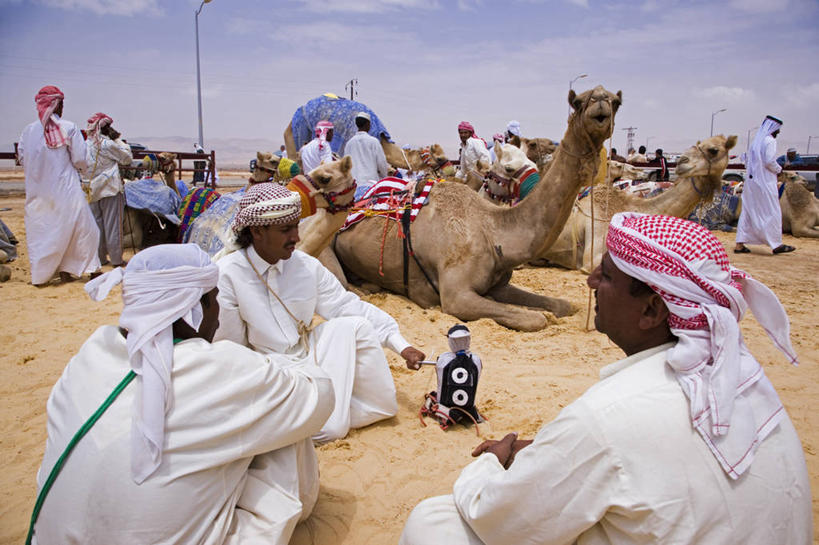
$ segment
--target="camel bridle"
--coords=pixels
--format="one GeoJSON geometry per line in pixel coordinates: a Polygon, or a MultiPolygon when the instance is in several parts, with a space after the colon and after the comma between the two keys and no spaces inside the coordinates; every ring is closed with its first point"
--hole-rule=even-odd
{"type": "MultiPolygon", "coordinates": [[[[702,148],[700,144],[694,146],[708,164],[708,168],[705,177],[710,178],[711,174],[712,167],[714,159],[710,159],[707,154],[702,148]]],[[[694,176],[689,178],[693,187],[695,191],[699,196],[704,198],[708,195],[699,189],[694,181],[694,176]]]]}
{"type": "Polygon", "coordinates": [[[354,182],[340,192],[333,192],[327,191],[319,186],[307,173],[302,175],[316,190],[325,200],[327,204],[327,209],[330,214],[334,214],[338,212],[348,210],[354,205],[355,199],[350,199],[349,202],[342,204],[337,204],[338,198],[351,192],[354,192],[356,188],[356,182],[354,182]]]}
{"type": "Polygon", "coordinates": [[[528,175],[530,171],[535,170],[530,165],[525,165],[513,173],[511,177],[504,177],[491,170],[484,178],[483,187],[489,197],[493,200],[505,203],[511,203],[517,200],[519,190],[525,174],[528,175]],[[500,195],[493,192],[489,183],[490,179],[500,186],[508,189],[508,195],[500,195]]]}

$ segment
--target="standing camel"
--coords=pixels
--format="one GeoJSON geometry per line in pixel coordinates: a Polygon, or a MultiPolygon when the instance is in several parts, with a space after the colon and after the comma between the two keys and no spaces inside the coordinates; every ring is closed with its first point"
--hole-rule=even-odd
{"type": "Polygon", "coordinates": [[[698,143],[687,150],[679,159],[676,167],[677,181],[673,187],[653,198],[640,198],[608,185],[598,185],[594,187],[593,198],[584,198],[576,203],[569,218],[555,243],[539,256],[554,264],[588,273],[600,263],[605,249],[605,238],[611,216],[618,212],[631,211],[649,214],[660,214],[686,218],[698,203],[712,199],[714,192],[721,189],[723,172],[729,161],[729,151],[736,143],[737,137],[717,135],[698,143]],[[592,205],[595,221],[592,227],[592,205]],[[594,248],[592,256],[592,240],[594,248]]]}
{"type": "Polygon", "coordinates": [[[466,321],[488,317],[509,328],[534,332],[548,325],[542,309],[564,317],[575,309],[566,301],[532,293],[509,284],[513,269],[531,259],[554,241],[568,217],[579,188],[590,183],[599,165],[599,150],[613,130],[614,116],[623,100],[621,92],[614,94],[600,86],[579,95],[570,90],[568,98],[573,110],[565,136],[556,153],[548,174],[520,204],[514,207],[500,207],[486,201],[463,184],[439,183],[431,191],[428,204],[421,209],[409,232],[416,261],[408,262],[408,283],[404,285],[404,264],[402,242],[397,236],[398,222],[375,216],[367,217],[353,227],[340,233],[336,240],[335,251],[342,264],[358,276],[391,291],[405,295],[420,306],[427,308],[440,304],[443,311],[466,321]],[[383,276],[378,272],[383,240],[383,276]]]}

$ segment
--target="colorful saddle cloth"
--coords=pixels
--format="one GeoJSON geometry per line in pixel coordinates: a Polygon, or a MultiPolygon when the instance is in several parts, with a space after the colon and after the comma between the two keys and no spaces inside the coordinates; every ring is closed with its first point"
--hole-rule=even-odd
{"type": "Polygon", "coordinates": [[[195,243],[212,257],[224,248],[233,236],[231,228],[233,220],[239,209],[239,202],[245,191],[245,187],[237,191],[225,194],[204,211],[189,228],[186,242],[195,243]]]}
{"type": "Polygon", "coordinates": [[[195,219],[221,197],[220,193],[210,188],[200,187],[189,191],[182,201],[179,211],[179,216],[181,220],[178,237],[178,242],[186,243],[189,228],[195,219]]]}
{"type": "Polygon", "coordinates": [[[291,126],[295,144],[298,149],[315,137],[314,131],[316,123],[323,120],[330,120],[334,125],[333,139],[330,143],[332,151],[340,156],[344,155],[344,147],[347,141],[355,135],[358,130],[354,120],[356,114],[363,111],[368,113],[372,119],[369,134],[377,138],[383,135],[388,141],[393,142],[386,128],[375,113],[365,105],[359,102],[331,95],[323,95],[309,101],[303,106],[297,109],[291,120],[291,126]]]}
{"type": "Polygon", "coordinates": [[[345,230],[368,216],[381,215],[399,222],[406,208],[411,207],[410,222],[414,221],[421,209],[428,201],[428,197],[433,187],[439,180],[432,179],[416,182],[408,181],[393,177],[387,177],[374,184],[355,205],[352,212],[348,216],[341,230],[345,230]],[[415,184],[424,184],[420,192],[414,193],[415,184]]]}

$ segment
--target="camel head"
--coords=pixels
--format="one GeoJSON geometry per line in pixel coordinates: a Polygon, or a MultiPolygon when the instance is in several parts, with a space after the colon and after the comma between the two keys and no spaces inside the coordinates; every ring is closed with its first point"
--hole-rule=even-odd
{"type": "Polygon", "coordinates": [[[792,183],[800,185],[807,190],[808,188],[808,183],[806,179],[796,172],[782,170],[777,176],[778,182],[783,183],[792,183]]]}
{"type": "MultiPolygon", "coordinates": [[[[355,193],[355,182],[352,176],[352,159],[347,155],[340,161],[334,161],[327,163],[323,163],[310,172],[309,175],[304,176],[313,188],[309,197],[315,198],[320,195],[323,199],[316,201],[316,207],[325,207],[331,213],[341,212],[345,214],[348,208],[353,204],[355,193]]],[[[298,189],[298,184],[291,188],[298,177],[287,187],[295,191],[304,192],[298,189]]]]}
{"type": "Polygon", "coordinates": [[[574,111],[569,118],[569,130],[566,135],[580,136],[576,132],[584,133],[591,144],[584,142],[578,142],[568,143],[575,153],[588,153],[598,151],[605,140],[611,136],[614,125],[614,117],[622,102],[622,92],[612,93],[601,86],[595,88],[577,95],[573,90],[569,90],[568,101],[574,111]]]}
{"type": "Polygon", "coordinates": [[[549,161],[551,154],[553,154],[556,148],[556,144],[549,138],[520,138],[521,143],[520,147],[526,154],[529,159],[539,166],[549,161]]]}
{"type": "Polygon", "coordinates": [[[495,151],[497,159],[490,169],[504,178],[508,178],[523,167],[537,168],[535,164],[527,155],[523,150],[511,144],[498,144],[495,151]]]}
{"type": "Polygon", "coordinates": [[[642,180],[646,178],[646,175],[644,170],[637,168],[629,164],[620,162],[619,161],[609,160],[608,163],[608,170],[609,180],[612,181],[621,178],[633,180],[642,180]]]}
{"type": "Polygon", "coordinates": [[[175,164],[177,159],[177,155],[173,153],[169,152],[160,152],[157,156],[159,163],[159,171],[163,174],[167,175],[171,173],[175,170],[175,164]]]}
{"type": "Polygon", "coordinates": [[[675,171],[678,177],[713,176],[721,177],[722,173],[729,162],[729,150],[733,148],[737,141],[737,136],[733,135],[726,137],[722,135],[716,135],[700,142],[686,150],[678,159],[675,171]]]}

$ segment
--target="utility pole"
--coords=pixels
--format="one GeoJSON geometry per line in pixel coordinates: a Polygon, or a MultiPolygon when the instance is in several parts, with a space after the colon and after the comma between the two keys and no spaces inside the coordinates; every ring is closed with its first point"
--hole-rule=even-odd
{"type": "Polygon", "coordinates": [[[357,78],[352,78],[345,86],[345,91],[349,89],[350,95],[350,100],[354,100],[354,98],[358,95],[358,91],[356,89],[358,82],[357,78]]]}
{"type": "Polygon", "coordinates": [[[634,149],[634,141],[636,134],[637,127],[626,127],[620,129],[627,131],[627,145],[626,152],[630,149],[634,149]]]}

